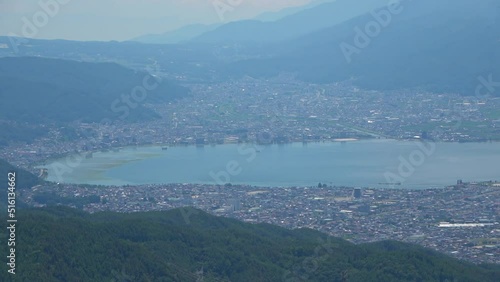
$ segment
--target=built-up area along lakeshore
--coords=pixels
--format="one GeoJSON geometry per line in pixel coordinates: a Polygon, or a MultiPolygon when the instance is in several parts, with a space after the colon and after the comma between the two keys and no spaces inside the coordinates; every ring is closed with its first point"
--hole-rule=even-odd
{"type": "MultiPolygon", "coordinates": [[[[34,166],[55,157],[76,154],[84,156],[96,151],[117,150],[122,147],[164,144],[173,145],[203,145],[233,143],[278,144],[294,142],[321,142],[347,138],[361,139],[382,138],[452,142],[496,141],[500,139],[499,99],[488,97],[480,99],[447,93],[439,94],[416,90],[389,92],[366,91],[347,84],[313,85],[283,80],[274,82],[247,79],[237,82],[210,85],[191,84],[192,96],[171,103],[158,105],[144,104],[154,109],[163,118],[147,122],[128,123],[118,117],[114,123],[108,124],[75,122],[62,127],[46,124],[48,135],[29,144],[16,143],[0,149],[0,157],[37,173],[34,166]],[[76,138],[67,138],[68,128],[76,138]]],[[[439,189],[407,190],[403,185],[390,189],[382,189],[318,186],[311,187],[267,188],[238,185],[167,184],[163,185],[111,186],[107,187],[69,184],[44,183],[29,190],[18,190],[20,198],[33,206],[62,203],[92,212],[108,210],[122,212],[133,212],[193,206],[213,214],[237,218],[249,222],[265,222],[292,228],[308,227],[358,243],[390,239],[416,243],[476,263],[485,262],[500,263],[500,206],[498,201],[500,188],[497,182],[459,183],[439,189]]],[[[189,212],[184,219],[189,223],[189,212]]]]}
{"type": "Polygon", "coordinates": [[[104,123],[98,122],[90,123],[74,122],[63,125],[57,124],[43,124],[48,134],[28,144],[19,142],[0,149],[0,157],[22,167],[30,169],[50,159],[72,154],[86,154],[97,151],[117,150],[121,147],[152,145],[203,145],[233,143],[279,144],[297,142],[320,142],[341,139],[359,139],[386,138],[400,140],[428,140],[434,142],[479,142],[500,140],[500,98],[491,96],[469,97],[451,93],[438,94],[415,89],[382,92],[361,89],[349,83],[321,84],[307,84],[285,76],[272,80],[243,79],[235,82],[212,84],[188,84],[192,95],[170,103],[148,104],[147,98],[143,105],[152,109],[162,118],[141,122],[129,122],[122,112],[117,112],[104,123]]]}

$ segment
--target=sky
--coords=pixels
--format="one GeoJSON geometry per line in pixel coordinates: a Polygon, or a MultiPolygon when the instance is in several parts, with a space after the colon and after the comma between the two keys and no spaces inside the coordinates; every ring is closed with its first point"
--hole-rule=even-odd
{"type": "Polygon", "coordinates": [[[309,4],[312,0],[0,0],[0,35],[5,35],[44,39],[93,40],[107,41],[112,40],[122,41],[146,34],[155,34],[173,30],[186,25],[198,23],[207,24],[227,22],[254,17],[265,12],[280,10],[284,8],[309,4]]]}

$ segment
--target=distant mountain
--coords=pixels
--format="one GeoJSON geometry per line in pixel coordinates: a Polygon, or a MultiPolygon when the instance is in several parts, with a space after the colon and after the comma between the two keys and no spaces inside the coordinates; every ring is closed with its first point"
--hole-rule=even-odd
{"type": "Polygon", "coordinates": [[[78,120],[88,122],[98,122],[104,119],[131,122],[158,118],[158,114],[142,106],[143,103],[157,103],[171,101],[188,94],[188,90],[166,80],[158,81],[148,74],[134,71],[113,63],[87,63],[64,60],[28,57],[13,57],[11,58],[0,58],[0,98],[2,102],[0,106],[0,120],[38,124],[46,122],[70,122],[78,120]]]}
{"type": "Polygon", "coordinates": [[[213,30],[220,26],[220,24],[205,25],[201,24],[195,24],[191,25],[185,26],[178,29],[160,34],[149,34],[134,38],[129,40],[143,43],[160,44],[172,44],[179,43],[190,40],[202,34],[213,30]]]}
{"type": "MultiPolygon", "coordinates": [[[[500,81],[500,2],[493,0],[472,1],[466,0],[424,0],[418,1],[404,0],[396,8],[399,13],[392,13],[385,7],[377,10],[377,15],[367,14],[353,19],[338,25],[287,41],[268,46],[268,58],[242,61],[235,63],[227,73],[256,76],[271,76],[283,72],[296,73],[300,79],[316,82],[329,82],[355,79],[355,83],[366,88],[375,89],[423,88],[436,91],[449,91],[472,95],[481,83],[478,78],[482,77],[486,80],[500,81]]],[[[482,94],[486,93],[483,86],[482,94]]],[[[494,94],[500,94],[498,89],[494,94]]]]}
{"type": "Polygon", "coordinates": [[[178,77],[187,77],[206,80],[213,76],[214,69],[218,68],[220,48],[203,44],[146,44],[128,41],[122,42],[111,41],[107,42],[88,41],[50,40],[11,38],[4,36],[0,36],[0,57],[43,57],[97,63],[117,63],[128,68],[139,70],[151,68],[155,65],[160,66],[160,71],[164,73],[173,74],[178,77]]]}
{"type": "MultiPolygon", "coordinates": [[[[295,74],[301,80],[318,83],[351,80],[357,85],[369,89],[386,89],[419,88],[438,92],[447,91],[473,95],[478,88],[482,94],[491,93],[498,96],[500,80],[500,25],[500,3],[495,0],[438,0],[402,0],[388,7],[388,1],[365,0],[369,5],[364,7],[357,2],[340,0],[332,3],[326,3],[284,18],[275,22],[243,21],[227,24],[188,43],[168,45],[162,44],[145,44],[134,42],[84,42],[30,39],[18,46],[18,54],[8,48],[0,47],[0,56],[22,55],[56,57],[79,60],[124,62],[132,67],[143,66],[155,61],[174,77],[192,82],[223,81],[247,75],[254,77],[271,77],[283,72],[295,74]],[[196,40],[206,36],[208,43],[201,43],[196,40]],[[378,6],[376,13],[366,12],[378,6]],[[336,12],[335,7],[347,7],[336,12]]],[[[0,36],[0,46],[9,46],[9,38],[0,36]]]]}
{"type": "MultiPolygon", "coordinates": [[[[24,210],[18,213],[17,219],[22,223],[22,228],[18,228],[16,240],[16,279],[20,281],[254,281],[443,281],[496,281],[500,274],[500,265],[475,265],[457,260],[418,246],[390,241],[364,245],[355,245],[310,229],[289,230],[266,224],[250,224],[231,219],[212,216],[201,211],[189,208],[160,212],[122,214],[106,212],[92,215],[76,210],[60,206],[40,209],[24,210]]],[[[8,271],[1,271],[0,281],[10,281],[8,271]]],[[[1,232],[0,240],[7,242],[7,233],[1,232]]],[[[6,243],[1,249],[9,255],[6,243]]]]}
{"type": "Polygon", "coordinates": [[[192,42],[203,43],[249,43],[247,42],[257,43],[276,42],[300,36],[328,27],[333,26],[387,4],[387,0],[359,0],[355,1],[347,0],[339,0],[332,2],[328,2],[285,17],[276,21],[270,22],[266,22],[255,20],[246,20],[233,22],[223,25],[212,31],[203,34],[193,39],[192,42]]]}
{"type": "Polygon", "coordinates": [[[275,12],[266,12],[261,14],[256,17],[253,18],[253,20],[257,20],[266,22],[267,21],[276,21],[285,17],[288,16],[295,14],[304,10],[312,8],[317,6],[326,2],[331,2],[336,0],[314,0],[310,2],[311,3],[305,5],[286,8],[283,9],[275,12]]]}

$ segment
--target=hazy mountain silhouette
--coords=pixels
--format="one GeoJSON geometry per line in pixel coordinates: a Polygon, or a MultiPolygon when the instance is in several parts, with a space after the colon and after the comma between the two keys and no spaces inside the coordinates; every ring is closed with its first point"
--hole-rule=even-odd
{"type": "Polygon", "coordinates": [[[350,19],[368,12],[373,9],[387,4],[387,0],[360,0],[356,1],[344,0],[339,0],[332,2],[328,2],[283,18],[272,22],[266,22],[255,20],[248,20],[233,22],[223,25],[212,31],[203,34],[193,39],[192,42],[205,43],[231,43],[254,42],[273,42],[288,39],[309,33],[320,29],[338,24],[350,19]]]}
{"type": "Polygon", "coordinates": [[[130,122],[158,117],[156,113],[142,106],[144,102],[152,103],[169,101],[186,95],[188,91],[172,82],[164,80],[160,82],[146,73],[140,73],[113,63],[88,63],[65,60],[28,57],[0,58],[0,97],[3,101],[0,105],[0,119],[40,123],[45,121],[68,122],[77,120],[98,122],[102,119],[129,121],[130,122]],[[133,90],[142,86],[145,90],[140,89],[134,94],[138,99],[132,99],[133,90]],[[130,98],[133,103],[123,102],[124,95],[130,98]],[[149,89],[145,89],[144,84],[145,79],[149,89]]]}
{"type": "Polygon", "coordinates": [[[175,30],[166,32],[161,34],[149,34],[134,38],[129,41],[133,41],[145,43],[162,44],[171,44],[180,43],[194,38],[206,32],[212,31],[222,24],[202,25],[204,24],[194,24],[192,25],[188,25],[175,30]]]}
{"type": "Polygon", "coordinates": [[[473,95],[479,83],[478,78],[491,76],[500,82],[500,10],[498,1],[488,0],[476,2],[465,0],[447,0],[435,1],[431,0],[411,1],[401,1],[400,14],[389,13],[387,7],[377,10],[378,16],[367,14],[337,25],[290,40],[267,46],[270,58],[241,61],[231,66],[229,73],[248,74],[254,76],[271,76],[283,72],[297,73],[299,78],[309,81],[322,82],[338,81],[355,78],[357,84],[368,88],[385,89],[412,87],[424,87],[432,90],[457,92],[473,95]],[[369,36],[365,29],[372,24],[379,26],[369,36]]]}
{"type": "Polygon", "coordinates": [[[274,12],[266,12],[261,14],[256,17],[252,18],[255,20],[264,21],[264,22],[269,21],[276,21],[288,16],[295,14],[304,10],[312,8],[317,6],[326,2],[332,2],[336,0],[313,0],[308,4],[300,6],[284,8],[284,9],[274,12]]]}

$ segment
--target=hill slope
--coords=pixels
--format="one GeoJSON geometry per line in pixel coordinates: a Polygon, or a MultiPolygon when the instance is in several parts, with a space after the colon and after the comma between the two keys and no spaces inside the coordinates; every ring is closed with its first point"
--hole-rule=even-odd
{"type": "MultiPolygon", "coordinates": [[[[25,189],[30,188],[40,183],[38,177],[27,171],[23,169],[18,168],[6,161],[0,158],[0,173],[1,177],[5,178],[5,184],[6,182],[8,172],[16,172],[16,187],[20,189],[25,189]]],[[[2,195],[3,197],[3,192],[2,195]]]]}
{"type": "Polygon", "coordinates": [[[98,122],[104,118],[112,120],[119,119],[130,121],[153,119],[157,114],[143,107],[137,102],[146,102],[151,103],[169,101],[183,96],[189,93],[186,89],[166,80],[159,83],[145,73],[139,73],[112,63],[87,63],[63,60],[27,57],[0,58],[0,98],[2,102],[0,106],[0,119],[7,120],[24,121],[32,123],[53,122],[69,122],[77,120],[94,122],[98,122]],[[144,87],[145,78],[148,85],[156,85],[145,90],[147,94],[142,101],[143,94],[139,90],[135,93],[139,100],[132,100],[132,106],[128,106],[123,100],[123,95],[131,96],[135,87],[144,87]]]}
{"type": "MultiPolygon", "coordinates": [[[[8,179],[9,173],[15,173],[14,177],[15,179],[15,192],[17,196],[25,189],[29,189],[36,185],[40,184],[42,182],[39,178],[28,171],[19,168],[14,166],[8,162],[0,158],[0,175],[3,179],[2,183],[4,188],[0,196],[0,209],[6,211],[7,207],[8,194],[8,179]]],[[[16,208],[25,207],[25,204],[16,199],[16,208]]]]}
{"type": "MultiPolygon", "coordinates": [[[[179,209],[166,212],[156,212],[129,214],[101,213],[92,215],[63,207],[19,211],[18,220],[23,223],[17,234],[17,281],[199,281],[203,271],[204,281],[416,281],[494,281],[500,274],[500,266],[474,266],[416,246],[393,242],[384,242],[368,245],[357,246],[339,239],[330,238],[321,233],[310,230],[289,230],[265,224],[254,225],[212,216],[195,209],[179,209]]],[[[3,271],[0,275],[1,281],[9,281],[7,272],[3,271]]],[[[1,233],[0,240],[6,241],[6,233],[1,233]]]]}

